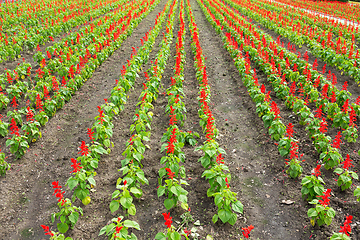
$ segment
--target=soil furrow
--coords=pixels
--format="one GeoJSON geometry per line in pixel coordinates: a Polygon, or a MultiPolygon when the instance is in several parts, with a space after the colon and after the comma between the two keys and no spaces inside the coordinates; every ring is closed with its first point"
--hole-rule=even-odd
{"type": "Polygon", "coordinates": [[[233,178],[231,184],[235,192],[239,192],[238,197],[244,204],[244,216],[231,228],[217,223],[215,239],[238,239],[242,227],[253,225],[257,228],[252,237],[263,239],[289,239],[297,235],[302,226],[293,224],[293,216],[297,216],[298,205],[287,206],[281,205],[281,200],[288,200],[283,196],[285,183],[282,171],[284,166],[276,146],[268,135],[263,123],[256,113],[255,106],[242,83],[237,70],[230,56],[224,48],[220,38],[205,18],[198,4],[192,1],[195,20],[198,25],[200,34],[200,42],[207,60],[207,67],[209,82],[212,87],[212,100],[214,104],[214,114],[220,133],[219,143],[226,148],[228,154],[225,160],[229,165],[233,178]],[[289,228],[289,224],[294,225],[289,228]]]}

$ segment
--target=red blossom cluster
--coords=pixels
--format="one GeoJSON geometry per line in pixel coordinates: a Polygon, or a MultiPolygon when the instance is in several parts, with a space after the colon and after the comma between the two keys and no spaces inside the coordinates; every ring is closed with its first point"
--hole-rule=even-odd
{"type": "Polygon", "coordinates": [[[169,168],[165,168],[165,169],[168,173],[167,174],[170,179],[173,179],[175,175],[174,171],[173,173],[172,170],[169,168]]]}
{"type": "Polygon", "coordinates": [[[86,141],[82,141],[82,143],[80,147],[81,151],[80,149],[79,155],[80,154],[83,156],[87,156],[89,155],[89,151],[88,147],[85,142],[86,141]]]}
{"type": "Polygon", "coordinates": [[[273,112],[275,116],[274,120],[278,119],[276,118],[282,118],[279,116],[280,112],[280,111],[277,105],[274,101],[272,101],[271,106],[271,111],[273,112]]]}
{"type": "Polygon", "coordinates": [[[69,173],[75,173],[79,171],[84,167],[80,166],[81,165],[80,161],[78,164],[77,161],[77,160],[73,158],[71,158],[71,162],[73,163],[71,166],[73,169],[74,170],[69,173]]]}
{"type": "Polygon", "coordinates": [[[55,188],[53,195],[58,198],[58,202],[61,202],[61,205],[64,205],[65,201],[64,199],[64,195],[62,195],[66,192],[65,191],[61,191],[62,186],[59,186],[59,181],[56,181],[52,182],[52,183],[54,190],[55,188]]]}
{"type": "Polygon", "coordinates": [[[95,139],[93,136],[94,133],[91,128],[87,128],[87,133],[90,139],[90,141],[96,140],[95,139]]]}
{"type": "Polygon", "coordinates": [[[322,199],[320,201],[319,199],[319,204],[325,207],[329,205],[330,199],[329,200],[331,189],[328,189],[324,192],[322,193],[325,195],[320,196],[316,196],[322,199]]]}
{"type": "Polygon", "coordinates": [[[167,149],[167,153],[173,154],[175,150],[175,145],[173,144],[177,142],[176,136],[177,128],[173,128],[172,133],[171,137],[170,135],[170,140],[168,142],[167,149]]]}
{"type": "Polygon", "coordinates": [[[43,229],[45,233],[45,235],[50,235],[51,237],[55,235],[50,231],[49,227],[45,225],[41,225],[41,226],[43,229]]]}
{"type": "Polygon", "coordinates": [[[27,108],[27,112],[26,117],[27,121],[31,122],[34,121],[34,114],[32,110],[31,110],[29,106],[27,108]]]}
{"type": "Polygon", "coordinates": [[[335,137],[334,141],[333,139],[332,147],[339,149],[340,149],[340,144],[342,143],[341,136],[341,132],[339,131],[335,137]]]}
{"type": "Polygon", "coordinates": [[[343,169],[348,170],[349,170],[350,167],[354,167],[354,166],[351,162],[354,160],[351,160],[349,154],[347,154],[346,158],[341,164],[343,165],[343,169]]]}
{"type": "Polygon", "coordinates": [[[293,126],[294,125],[290,122],[287,127],[286,132],[286,136],[290,138],[292,138],[294,133],[293,126]]]}
{"type": "Polygon", "coordinates": [[[220,164],[224,164],[224,160],[223,162],[224,158],[223,159],[222,154],[220,154],[216,157],[216,161],[220,166],[220,164]]]}
{"type": "Polygon", "coordinates": [[[103,111],[100,106],[97,106],[99,114],[99,118],[100,122],[97,124],[103,124],[104,120],[104,115],[103,111]]]}
{"type": "Polygon", "coordinates": [[[10,130],[11,130],[10,134],[15,134],[16,136],[20,136],[19,131],[19,129],[17,125],[15,120],[14,119],[13,117],[10,124],[10,130]]]}
{"type": "Polygon", "coordinates": [[[311,174],[314,175],[317,177],[321,175],[320,169],[321,167],[321,165],[317,165],[315,169],[314,167],[314,172],[311,174]]]}
{"type": "Polygon", "coordinates": [[[254,227],[255,226],[251,225],[250,226],[246,228],[242,228],[243,232],[242,233],[245,238],[249,238],[250,236],[249,235],[252,229],[253,231],[254,227]]]}
{"type": "Polygon", "coordinates": [[[349,215],[348,217],[347,215],[345,222],[344,221],[344,226],[340,226],[341,230],[338,232],[342,233],[347,234],[345,235],[350,236],[351,230],[351,226],[349,225],[353,222],[352,221],[353,216],[349,215]]]}
{"type": "Polygon", "coordinates": [[[168,213],[162,213],[162,214],[164,218],[165,222],[164,224],[169,228],[171,228],[172,218],[171,216],[170,218],[170,212],[168,213]]]}
{"type": "Polygon", "coordinates": [[[41,98],[39,94],[37,94],[36,99],[36,109],[38,109],[41,113],[41,111],[45,111],[43,109],[43,104],[41,98]]]}

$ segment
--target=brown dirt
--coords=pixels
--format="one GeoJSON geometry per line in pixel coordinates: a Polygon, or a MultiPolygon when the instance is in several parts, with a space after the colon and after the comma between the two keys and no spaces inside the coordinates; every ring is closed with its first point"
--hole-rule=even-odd
{"type": "MultiPolygon", "coordinates": [[[[359,204],[355,202],[350,191],[340,192],[336,186],[331,172],[324,171],[326,187],[334,189],[334,195],[331,199],[331,206],[338,212],[331,227],[312,227],[306,213],[310,206],[301,197],[301,186],[299,180],[290,180],[284,172],[284,158],[280,156],[276,146],[269,136],[261,120],[256,114],[255,106],[245,88],[229,54],[223,47],[222,41],[208,22],[195,0],[190,0],[200,35],[200,43],[207,58],[206,63],[209,81],[212,91],[211,106],[220,134],[217,142],[228,151],[224,161],[229,165],[232,175],[231,188],[238,193],[238,198],[244,205],[244,214],[239,216],[237,223],[233,226],[220,223],[213,224],[211,220],[216,210],[213,200],[205,195],[210,184],[200,176],[205,169],[197,161],[202,155],[198,152],[194,152],[194,147],[184,146],[186,157],[185,167],[189,184],[186,188],[189,193],[189,205],[195,221],[199,220],[201,225],[197,227],[201,240],[208,234],[219,240],[238,239],[242,236],[241,228],[250,225],[256,226],[251,235],[253,239],[324,239],[330,236],[331,232],[339,230],[345,216],[351,214],[355,216],[354,221],[352,239],[360,239],[359,204]],[[282,205],[281,200],[291,200],[295,202],[290,205],[282,205]]],[[[155,17],[165,4],[164,0],[139,25],[118,50],[96,70],[94,74],[65,106],[47,124],[42,130],[43,138],[31,145],[30,150],[19,160],[12,163],[12,168],[5,177],[0,177],[0,210],[0,239],[46,239],[40,226],[42,224],[53,226],[51,230],[56,230],[56,226],[51,224],[50,215],[57,207],[55,198],[52,194],[51,182],[58,180],[63,186],[70,175],[71,166],[70,158],[77,157],[81,141],[87,141],[86,129],[92,125],[94,117],[98,114],[96,106],[100,105],[108,98],[123,65],[130,56],[132,48],[140,45],[140,39],[154,22],[155,17]]],[[[116,181],[121,175],[117,170],[121,167],[122,153],[130,136],[129,129],[145,75],[141,71],[123,112],[114,119],[114,134],[112,140],[115,145],[110,154],[101,159],[96,178],[96,192],[91,194],[92,202],[84,207],[78,200],[74,203],[83,208],[84,214],[74,228],[66,234],[76,239],[105,239],[98,237],[98,231],[113,218],[124,214],[119,210],[113,214],[109,210],[111,195],[115,188],[116,181]]],[[[135,202],[138,214],[128,217],[139,222],[142,231],[133,231],[139,239],[154,239],[156,233],[165,229],[162,213],[166,211],[162,198],[158,199],[157,194],[159,161],[162,156],[160,139],[168,126],[169,118],[165,115],[166,97],[161,93],[154,105],[150,146],[152,150],[147,150],[143,162],[145,175],[149,181],[149,186],[143,186],[144,196],[135,202]]],[[[186,58],[184,90],[186,96],[184,100],[187,111],[187,119],[181,130],[200,132],[199,145],[205,137],[199,125],[198,110],[198,84],[195,74],[193,56],[190,47],[191,40],[186,19],[186,33],[185,44],[186,58]]],[[[285,125],[290,121],[295,125],[296,138],[301,139],[300,151],[305,153],[304,175],[309,175],[319,156],[306,135],[305,128],[298,124],[298,118],[284,107],[281,101],[272,96],[279,106],[285,125]]],[[[162,79],[163,88],[160,93],[164,92],[169,86],[175,62],[174,58],[170,57],[162,79]]],[[[346,143],[342,147],[342,153],[350,153],[357,170],[360,160],[352,151],[358,149],[359,145],[346,143]]],[[[155,59],[162,35],[161,31],[150,56],[149,63],[143,67],[143,72],[151,66],[150,61],[155,59]]],[[[183,211],[176,207],[170,211],[176,227],[183,211]]],[[[269,91],[272,87],[266,83],[266,76],[258,70],[259,82],[264,83],[269,91]]],[[[348,80],[334,69],[330,70],[338,75],[339,85],[348,80]]],[[[350,85],[348,89],[358,96],[358,88],[350,85]]],[[[175,36],[172,44],[171,56],[175,55],[175,36]]],[[[179,26],[177,21],[173,29],[176,37],[179,26]]],[[[333,137],[336,131],[332,129],[329,134],[333,137]]],[[[322,68],[323,63],[319,62],[318,70],[322,68]]],[[[70,197],[72,193],[68,191],[65,197],[70,197]]],[[[309,54],[311,63],[315,59],[309,54]]],[[[274,38],[278,36],[268,31],[274,38]]]]}

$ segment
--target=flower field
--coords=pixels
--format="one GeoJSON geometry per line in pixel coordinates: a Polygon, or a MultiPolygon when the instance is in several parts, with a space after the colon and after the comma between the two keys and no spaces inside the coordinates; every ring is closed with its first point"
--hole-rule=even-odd
{"type": "Polygon", "coordinates": [[[166,0],[50,1],[6,1],[0,5],[0,171],[0,239],[164,239],[212,239],[360,239],[360,187],[359,178],[360,150],[358,136],[360,101],[359,5],[341,3],[277,0],[166,0]]]}

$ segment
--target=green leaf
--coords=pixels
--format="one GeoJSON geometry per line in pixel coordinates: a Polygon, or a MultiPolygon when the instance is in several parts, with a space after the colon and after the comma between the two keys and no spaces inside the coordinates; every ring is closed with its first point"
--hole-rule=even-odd
{"type": "Polygon", "coordinates": [[[112,201],[111,201],[110,205],[110,209],[112,213],[118,210],[120,205],[118,201],[114,200],[112,201]]]}
{"type": "Polygon", "coordinates": [[[174,186],[173,185],[170,189],[170,191],[176,195],[177,197],[178,195],[179,197],[180,193],[176,187],[174,186]]]}
{"type": "Polygon", "coordinates": [[[90,176],[88,179],[88,182],[94,186],[96,186],[96,183],[93,177],[94,176],[90,176]]]}
{"type": "Polygon", "coordinates": [[[166,240],[166,235],[164,233],[160,232],[156,234],[155,239],[156,240],[166,240]]]}
{"type": "Polygon", "coordinates": [[[215,214],[212,219],[213,223],[216,223],[218,220],[218,216],[219,215],[215,214]]]}
{"type": "Polygon", "coordinates": [[[134,204],[132,204],[128,210],[128,212],[129,214],[134,216],[136,213],[136,208],[134,204]]]}
{"type": "Polygon", "coordinates": [[[318,213],[317,212],[314,208],[310,208],[312,209],[309,209],[307,213],[308,217],[311,217],[309,218],[314,217],[318,216],[318,213]]]}
{"type": "Polygon", "coordinates": [[[173,199],[166,199],[164,202],[164,204],[167,210],[171,209],[175,204],[173,199]]]}
{"type": "Polygon", "coordinates": [[[139,196],[140,195],[141,197],[142,193],[139,189],[135,187],[131,187],[130,189],[130,193],[131,191],[135,196],[139,196]]]}
{"type": "Polygon", "coordinates": [[[129,228],[134,228],[138,230],[141,230],[139,224],[137,222],[129,220],[125,220],[123,223],[123,226],[129,228]]]}
{"type": "Polygon", "coordinates": [[[70,190],[71,190],[78,185],[78,180],[71,177],[72,178],[69,178],[66,184],[67,184],[70,190]]]}
{"type": "Polygon", "coordinates": [[[327,212],[327,216],[332,217],[330,218],[334,218],[336,213],[334,209],[333,208],[329,208],[327,212]]]}
{"type": "Polygon", "coordinates": [[[64,223],[59,223],[58,222],[57,227],[59,231],[59,232],[64,233],[66,233],[69,228],[68,224],[64,223]]]}
{"type": "Polygon", "coordinates": [[[237,212],[239,213],[243,213],[243,205],[240,201],[236,201],[236,202],[232,204],[232,209],[237,212]]]}
{"type": "Polygon", "coordinates": [[[232,213],[228,211],[224,210],[226,209],[221,209],[218,213],[219,217],[222,221],[224,223],[228,222],[232,215],[232,213]]]}
{"type": "Polygon", "coordinates": [[[157,189],[157,193],[158,197],[162,196],[165,192],[165,190],[166,188],[162,186],[158,186],[160,187],[157,189]]]}
{"type": "Polygon", "coordinates": [[[104,226],[100,231],[98,236],[100,236],[104,234],[106,232],[107,226],[104,226]]]}
{"type": "Polygon", "coordinates": [[[228,222],[230,225],[234,225],[236,223],[237,219],[237,216],[234,212],[233,214],[232,212],[231,217],[228,222]]]}
{"type": "Polygon", "coordinates": [[[77,212],[73,212],[69,215],[69,219],[73,226],[74,225],[77,223],[79,217],[79,213],[77,212]]]}
{"type": "Polygon", "coordinates": [[[131,207],[130,206],[132,205],[132,200],[133,200],[131,196],[129,197],[122,196],[120,199],[120,202],[123,207],[127,209],[131,207]]]}

